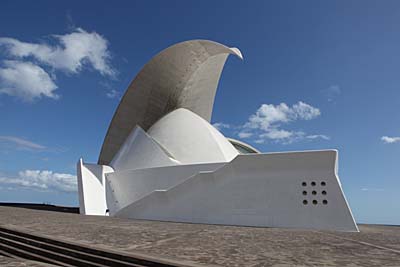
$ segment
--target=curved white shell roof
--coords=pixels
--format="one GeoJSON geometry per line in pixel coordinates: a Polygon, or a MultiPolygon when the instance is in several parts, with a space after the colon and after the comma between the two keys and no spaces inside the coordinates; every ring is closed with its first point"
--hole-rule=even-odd
{"type": "Polygon", "coordinates": [[[166,166],[172,166],[180,163],[169,157],[165,150],[164,150],[145,132],[138,126],[133,129],[133,130],[111,162],[110,165],[115,171],[120,171],[155,167],[166,166]]]}
{"type": "Polygon", "coordinates": [[[100,164],[109,164],[135,126],[138,125],[146,131],[158,120],[171,111],[180,108],[185,108],[197,114],[209,122],[211,117],[216,90],[223,67],[229,54],[233,54],[242,59],[240,51],[236,48],[231,48],[215,42],[204,40],[194,40],[176,44],[162,51],[147,63],[131,83],[121,101],[110,124],[101,151],[98,162],[100,164]]]}
{"type": "Polygon", "coordinates": [[[196,114],[184,108],[180,108],[169,113],[156,122],[146,133],[139,126],[135,127],[109,165],[117,172],[129,170],[189,164],[218,163],[229,162],[239,154],[233,145],[217,130],[208,122],[196,114]]]}
{"type": "Polygon", "coordinates": [[[216,162],[229,162],[239,154],[232,144],[217,130],[208,122],[195,113],[183,108],[179,108],[163,117],[150,128],[147,133],[176,160],[183,164],[215,163],[216,162]]]}

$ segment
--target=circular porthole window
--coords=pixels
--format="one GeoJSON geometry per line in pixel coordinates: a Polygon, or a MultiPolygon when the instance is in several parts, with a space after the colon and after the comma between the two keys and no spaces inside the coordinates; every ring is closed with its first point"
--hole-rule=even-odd
{"type": "Polygon", "coordinates": [[[303,191],[302,193],[303,195],[307,195],[307,191],[303,191]]]}
{"type": "Polygon", "coordinates": [[[321,184],[321,186],[326,186],[326,182],[324,181],[322,181],[321,184]]]}
{"type": "Polygon", "coordinates": [[[311,181],[311,186],[316,186],[316,182],[314,180],[312,183],[311,181]]]}
{"type": "Polygon", "coordinates": [[[321,192],[323,194],[321,195],[326,195],[327,193],[325,190],[321,192]]]}
{"type": "Polygon", "coordinates": [[[318,202],[317,200],[313,200],[312,202],[315,206],[316,204],[317,206],[318,202]]]}
{"type": "Polygon", "coordinates": [[[312,191],[312,195],[316,195],[318,193],[316,191],[312,191]]]}
{"type": "Polygon", "coordinates": [[[306,205],[308,204],[308,201],[307,200],[303,200],[303,204],[306,205]]]}
{"type": "Polygon", "coordinates": [[[328,204],[328,201],[327,200],[323,200],[323,204],[326,205],[328,204]]]}
{"type": "Polygon", "coordinates": [[[302,182],[302,186],[306,186],[308,184],[306,182],[302,182]]]}

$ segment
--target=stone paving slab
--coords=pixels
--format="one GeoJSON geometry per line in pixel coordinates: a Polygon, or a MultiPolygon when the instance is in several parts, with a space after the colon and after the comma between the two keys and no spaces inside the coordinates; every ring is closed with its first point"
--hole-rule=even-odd
{"type": "Polygon", "coordinates": [[[3,267],[49,267],[54,266],[56,265],[52,265],[44,263],[33,261],[22,259],[18,259],[6,257],[0,255],[0,266],[3,267]]]}
{"type": "Polygon", "coordinates": [[[16,227],[27,232],[36,233],[95,247],[130,253],[137,253],[161,258],[224,266],[400,266],[400,227],[391,226],[359,225],[361,233],[352,233],[275,228],[261,228],[161,222],[154,221],[132,220],[108,217],[90,216],[24,209],[18,208],[0,207],[0,226],[16,227]]]}

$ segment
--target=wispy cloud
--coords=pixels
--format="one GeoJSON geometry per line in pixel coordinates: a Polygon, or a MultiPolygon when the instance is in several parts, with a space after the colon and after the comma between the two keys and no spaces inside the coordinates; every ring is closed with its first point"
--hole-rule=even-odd
{"type": "Polygon", "coordinates": [[[77,189],[77,180],[75,175],[62,173],[57,173],[52,171],[46,170],[23,170],[25,171],[20,171],[16,177],[5,177],[4,175],[0,176],[0,184],[5,187],[12,188],[18,187],[27,188],[34,190],[45,191],[75,192],[77,189]]]}
{"type": "Polygon", "coordinates": [[[121,99],[122,96],[120,92],[114,89],[111,90],[106,93],[106,96],[111,99],[121,99]]]}
{"type": "Polygon", "coordinates": [[[318,135],[310,135],[306,136],[307,139],[311,139],[312,140],[317,139],[330,140],[330,137],[326,135],[316,134],[318,135]]]}
{"type": "Polygon", "coordinates": [[[387,144],[390,144],[400,142],[400,137],[396,137],[383,136],[381,137],[381,141],[382,141],[387,144]]]}
{"type": "Polygon", "coordinates": [[[26,150],[37,150],[39,151],[47,149],[46,147],[37,143],[21,138],[13,136],[0,136],[0,143],[14,145],[17,149],[26,150]]]}
{"type": "Polygon", "coordinates": [[[322,90],[321,91],[324,96],[325,96],[328,102],[334,102],[337,97],[342,94],[341,88],[337,85],[332,85],[322,90]]]}
{"type": "Polygon", "coordinates": [[[122,96],[122,92],[113,88],[116,86],[112,84],[111,81],[103,81],[105,80],[99,82],[99,84],[103,87],[107,89],[106,94],[105,94],[107,98],[121,100],[122,96]]]}
{"type": "Polygon", "coordinates": [[[369,188],[365,187],[360,189],[362,190],[360,191],[367,191],[378,192],[382,192],[385,190],[381,188],[369,188]]]}
{"type": "Polygon", "coordinates": [[[228,129],[231,128],[231,125],[225,123],[219,122],[215,123],[213,125],[216,129],[220,130],[224,129],[228,129]]]}
{"type": "Polygon", "coordinates": [[[245,131],[242,131],[238,133],[238,137],[241,138],[245,139],[248,138],[252,137],[253,135],[253,133],[245,131]]]}
{"type": "Polygon", "coordinates": [[[0,37],[0,47],[3,55],[9,58],[4,60],[0,69],[0,94],[6,94],[17,97],[25,101],[31,101],[43,97],[47,97],[55,99],[60,97],[54,92],[57,88],[55,81],[54,71],[61,71],[71,74],[76,74],[88,67],[98,72],[103,76],[114,77],[117,72],[111,65],[111,54],[108,47],[108,41],[102,36],[95,32],[88,32],[80,28],[76,28],[70,33],[62,35],[52,35],[53,40],[47,42],[35,43],[24,42],[14,38],[0,37]]]}

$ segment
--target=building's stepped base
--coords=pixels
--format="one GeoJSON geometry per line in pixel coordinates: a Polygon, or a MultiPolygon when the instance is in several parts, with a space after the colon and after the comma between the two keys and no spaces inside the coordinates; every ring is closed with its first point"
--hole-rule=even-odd
{"type": "Polygon", "coordinates": [[[117,212],[115,216],[127,218],[198,223],[219,224],[270,227],[281,227],[338,230],[343,231],[359,231],[354,220],[345,198],[336,172],[337,152],[333,151],[318,151],[302,152],[240,155],[231,162],[214,171],[200,173],[167,190],[157,190],[126,206],[117,212]]]}

